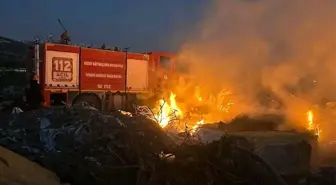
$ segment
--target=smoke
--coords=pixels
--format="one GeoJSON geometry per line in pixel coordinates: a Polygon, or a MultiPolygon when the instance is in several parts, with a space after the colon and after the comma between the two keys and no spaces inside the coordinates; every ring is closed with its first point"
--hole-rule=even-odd
{"type": "Polygon", "coordinates": [[[285,113],[290,119],[305,121],[305,113],[313,105],[319,103],[323,100],[336,99],[336,0],[227,0],[215,0],[207,11],[206,15],[200,24],[199,28],[188,41],[183,44],[180,50],[178,60],[190,64],[191,68],[190,73],[199,77],[208,88],[218,87],[222,88],[226,87],[234,90],[239,96],[240,106],[238,106],[241,111],[253,111],[258,104],[256,97],[264,88],[271,89],[284,103],[287,108],[285,113]],[[310,82],[314,82],[312,88],[301,92],[299,96],[293,97],[288,92],[288,87],[297,87],[301,79],[311,77],[310,82]]]}

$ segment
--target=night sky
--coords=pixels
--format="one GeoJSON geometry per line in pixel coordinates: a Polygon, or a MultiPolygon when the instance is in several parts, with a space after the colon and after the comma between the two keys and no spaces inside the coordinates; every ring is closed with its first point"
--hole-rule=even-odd
{"type": "Polygon", "coordinates": [[[0,21],[1,27],[0,32],[0,36],[8,37],[19,40],[31,40],[35,36],[46,37],[52,32],[53,38],[58,40],[62,30],[58,23],[57,18],[61,20],[69,32],[73,42],[79,44],[89,44],[100,45],[104,43],[108,46],[119,46],[121,47],[130,46],[132,51],[175,51],[188,33],[193,30],[202,17],[205,7],[211,2],[207,0],[98,0],[94,1],[90,0],[4,0],[1,2],[0,21]]]}

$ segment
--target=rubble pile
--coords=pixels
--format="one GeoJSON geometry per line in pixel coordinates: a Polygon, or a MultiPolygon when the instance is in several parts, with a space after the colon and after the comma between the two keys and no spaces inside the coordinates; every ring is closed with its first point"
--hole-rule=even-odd
{"type": "Polygon", "coordinates": [[[53,171],[59,176],[62,181],[69,182],[73,184],[107,184],[111,183],[120,184],[136,184],[138,171],[147,171],[148,165],[154,158],[158,158],[160,153],[165,152],[172,147],[173,143],[161,130],[158,126],[148,119],[140,117],[134,118],[124,115],[118,112],[107,114],[91,109],[78,107],[79,108],[55,108],[21,113],[7,118],[1,121],[0,140],[1,145],[31,160],[39,163],[43,166],[53,171]]]}
{"type": "Polygon", "coordinates": [[[235,147],[230,137],[224,137],[210,144],[192,144],[177,146],[172,138],[162,131],[158,124],[142,116],[136,117],[125,115],[120,112],[104,113],[89,107],[53,108],[19,113],[2,119],[0,127],[0,145],[5,147],[31,160],[56,173],[62,182],[67,182],[73,185],[106,184],[153,184],[172,184],[176,185],[183,184],[229,184],[283,184],[280,178],[258,157],[251,153],[235,147]]]}
{"type": "Polygon", "coordinates": [[[249,151],[236,146],[236,142],[235,138],[227,137],[222,137],[222,138],[209,144],[190,145],[186,145],[179,147],[173,152],[175,156],[174,160],[162,160],[156,164],[156,170],[152,175],[152,181],[148,184],[167,184],[182,185],[191,184],[200,185],[209,184],[213,185],[230,184],[244,185],[263,184],[282,185],[286,184],[279,175],[270,168],[261,158],[249,151]]]}

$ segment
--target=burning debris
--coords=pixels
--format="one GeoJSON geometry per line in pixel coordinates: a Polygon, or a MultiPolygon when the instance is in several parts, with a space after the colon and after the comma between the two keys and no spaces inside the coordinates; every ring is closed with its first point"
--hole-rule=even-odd
{"type": "MultiPolygon", "coordinates": [[[[145,110],[143,105],[136,107],[137,112],[147,116],[148,118],[153,120],[159,124],[162,129],[171,130],[170,128],[177,128],[176,132],[187,132],[192,136],[197,130],[197,129],[205,125],[218,122],[231,123],[238,121],[241,118],[245,117],[241,115],[251,115],[248,117],[258,117],[260,114],[262,118],[256,121],[262,123],[269,119],[270,122],[278,122],[277,126],[272,130],[300,130],[313,132],[315,135],[320,136],[321,131],[318,123],[314,118],[314,114],[312,110],[307,111],[305,119],[304,114],[300,119],[303,126],[297,127],[289,122],[293,121],[288,118],[283,112],[278,111],[267,113],[261,113],[258,111],[252,112],[238,113],[233,110],[235,105],[239,107],[239,104],[234,104],[233,93],[229,90],[221,90],[217,96],[209,95],[208,98],[202,98],[200,89],[197,85],[194,91],[195,96],[188,99],[189,103],[178,98],[179,95],[172,92],[169,93],[168,102],[163,98],[158,101],[156,107],[151,110],[148,106],[145,110]],[[203,107],[207,107],[205,111],[199,111],[203,107]],[[266,117],[267,114],[271,116],[266,117]]],[[[241,120],[241,122],[246,123],[245,128],[254,129],[251,127],[256,127],[256,129],[260,129],[256,124],[246,125],[250,123],[250,120],[241,120]]]]}
{"type": "Polygon", "coordinates": [[[169,93],[169,97],[167,102],[164,97],[158,101],[156,107],[152,110],[152,114],[146,114],[151,118],[157,122],[162,128],[167,128],[172,125],[177,125],[178,129],[176,130],[179,132],[183,132],[186,130],[193,132],[200,126],[208,122],[215,122],[213,119],[217,116],[224,115],[229,113],[230,108],[233,104],[232,100],[227,100],[228,96],[232,93],[229,91],[221,91],[216,98],[210,94],[207,98],[203,98],[200,93],[201,93],[199,87],[195,87],[195,97],[192,97],[186,101],[182,102],[177,99],[178,95],[172,92],[169,93]],[[207,119],[205,122],[205,116],[207,119]],[[183,125],[180,124],[183,123],[183,125]]]}
{"type": "MultiPolygon", "coordinates": [[[[310,168],[310,163],[309,159],[311,154],[307,148],[310,144],[316,146],[315,142],[318,135],[314,132],[311,131],[309,126],[318,128],[314,122],[313,124],[313,114],[311,110],[307,116],[307,121],[303,114],[302,119],[305,125],[304,128],[301,132],[292,130],[294,128],[289,128],[286,130],[279,131],[281,127],[289,121],[286,119],[285,115],[279,114],[241,115],[236,117],[230,121],[217,123],[206,123],[204,119],[199,120],[184,132],[187,134],[180,134],[181,137],[197,140],[201,143],[210,143],[224,136],[238,136],[246,139],[250,137],[254,139],[245,142],[250,144],[248,144],[247,148],[251,149],[250,145],[261,147],[254,149],[257,154],[268,160],[268,163],[273,165],[274,168],[283,172],[293,173],[288,169],[299,168],[298,164],[290,163],[292,157],[297,156],[302,156],[298,157],[306,160],[300,162],[300,169],[303,173],[310,168]],[[282,155],[282,157],[287,156],[288,152],[288,163],[284,161],[280,164],[277,163],[278,160],[269,156],[273,156],[282,155]],[[293,148],[293,153],[289,154],[286,147],[293,148]],[[281,145],[276,145],[276,143],[284,143],[281,145]],[[265,153],[257,153],[262,150],[265,153]],[[271,151],[277,151],[276,153],[271,151]]],[[[167,117],[171,119],[168,124],[162,127],[165,131],[169,124],[173,125],[176,120],[176,117],[167,117]]],[[[183,118],[179,121],[188,119],[185,113],[183,118]]],[[[166,108],[174,109],[167,104],[166,108]]],[[[161,126],[160,122],[156,120],[157,124],[161,126]]],[[[180,105],[175,103],[176,107],[180,105]]],[[[180,112],[183,109],[179,108],[180,112]]],[[[315,147],[314,150],[318,150],[315,147]]]]}

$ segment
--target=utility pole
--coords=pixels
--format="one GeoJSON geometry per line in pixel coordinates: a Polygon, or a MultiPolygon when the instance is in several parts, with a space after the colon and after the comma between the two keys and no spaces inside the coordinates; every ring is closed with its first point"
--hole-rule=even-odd
{"type": "Polygon", "coordinates": [[[128,91],[127,82],[127,68],[128,64],[127,66],[128,52],[130,47],[127,47],[123,49],[123,52],[125,52],[125,74],[124,72],[125,76],[125,83],[124,81],[125,87],[125,93],[124,91],[125,95],[125,99],[126,101],[125,108],[126,112],[128,108],[128,93],[127,89],[128,91]]]}

